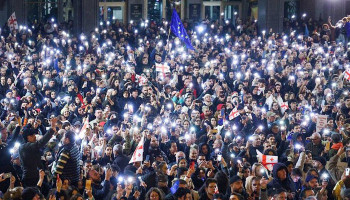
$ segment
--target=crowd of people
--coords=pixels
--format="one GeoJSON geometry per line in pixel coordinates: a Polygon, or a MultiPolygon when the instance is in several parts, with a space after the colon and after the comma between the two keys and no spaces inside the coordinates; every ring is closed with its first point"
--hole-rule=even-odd
{"type": "Polygon", "coordinates": [[[160,23],[144,20],[125,23],[105,21],[88,34],[73,34],[67,27],[57,24],[54,18],[43,24],[35,23],[12,30],[7,26],[1,28],[0,55],[0,97],[1,101],[0,168],[0,198],[16,200],[58,199],[71,200],[91,199],[100,200],[168,200],[317,199],[350,199],[350,135],[349,58],[350,18],[345,18],[333,25],[331,19],[322,23],[303,16],[285,23],[286,30],[279,33],[272,29],[260,30],[254,20],[243,21],[237,18],[235,22],[206,20],[194,24],[183,22],[195,50],[188,50],[183,42],[169,33],[170,22],[163,19],[160,23]]]}

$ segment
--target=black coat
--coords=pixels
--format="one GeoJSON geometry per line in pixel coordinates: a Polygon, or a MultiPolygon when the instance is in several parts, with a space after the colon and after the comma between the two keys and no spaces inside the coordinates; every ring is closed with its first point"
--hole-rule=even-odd
{"type": "Polygon", "coordinates": [[[19,148],[19,152],[20,160],[22,165],[23,175],[22,179],[35,179],[35,180],[39,178],[39,170],[37,169],[41,169],[43,168],[41,160],[41,156],[42,154],[40,150],[45,147],[45,146],[51,138],[54,133],[54,132],[51,128],[40,140],[33,143],[28,142],[24,144],[19,148]]]}

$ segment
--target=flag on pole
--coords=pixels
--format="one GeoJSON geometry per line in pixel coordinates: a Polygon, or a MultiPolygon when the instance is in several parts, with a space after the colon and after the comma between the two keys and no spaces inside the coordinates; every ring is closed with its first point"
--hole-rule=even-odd
{"type": "Polygon", "coordinates": [[[136,162],[141,161],[143,160],[144,144],[144,136],[142,136],[140,141],[137,146],[129,162],[129,164],[132,163],[136,162]]]}
{"type": "Polygon", "coordinates": [[[11,31],[14,29],[18,29],[17,19],[14,11],[10,17],[9,17],[8,21],[8,25],[11,31]]]}
{"type": "Polygon", "coordinates": [[[239,110],[238,112],[237,108],[234,108],[229,115],[229,120],[232,120],[240,115],[239,110]]]}
{"type": "Polygon", "coordinates": [[[177,13],[175,7],[173,10],[171,22],[171,30],[174,34],[175,35],[185,43],[188,49],[194,50],[194,48],[191,43],[191,41],[182,23],[180,18],[177,13]]]}
{"type": "Polygon", "coordinates": [[[278,163],[278,156],[265,155],[263,154],[258,150],[256,150],[259,163],[260,161],[262,165],[269,170],[272,171],[273,167],[274,164],[278,163]]]}
{"type": "Polygon", "coordinates": [[[84,121],[83,128],[82,126],[81,130],[79,134],[79,138],[83,139],[85,135],[86,131],[86,130],[89,126],[89,118],[87,115],[87,117],[84,121]]]}

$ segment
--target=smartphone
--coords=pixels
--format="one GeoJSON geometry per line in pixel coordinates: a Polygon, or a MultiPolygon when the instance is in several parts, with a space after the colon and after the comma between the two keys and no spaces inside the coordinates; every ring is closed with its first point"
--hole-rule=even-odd
{"type": "Polygon", "coordinates": [[[346,176],[349,176],[350,174],[350,168],[346,168],[346,176]]]}
{"type": "Polygon", "coordinates": [[[150,161],[150,155],[146,155],[146,157],[145,161],[148,162],[150,161]]]}
{"type": "Polygon", "coordinates": [[[190,168],[193,169],[195,168],[195,162],[193,160],[190,164],[190,168]]]}
{"type": "Polygon", "coordinates": [[[222,156],[220,153],[217,157],[217,161],[221,162],[222,156]]]}
{"type": "Polygon", "coordinates": [[[112,164],[108,163],[107,162],[106,169],[111,169],[111,165],[112,164]]]}
{"type": "Polygon", "coordinates": [[[9,173],[4,173],[3,178],[4,179],[11,178],[12,174],[11,172],[9,173]]]}
{"type": "Polygon", "coordinates": [[[86,180],[85,189],[87,190],[91,190],[91,180],[86,180]]]}
{"type": "Polygon", "coordinates": [[[326,150],[330,150],[330,142],[328,141],[327,140],[325,148],[326,150]]]}

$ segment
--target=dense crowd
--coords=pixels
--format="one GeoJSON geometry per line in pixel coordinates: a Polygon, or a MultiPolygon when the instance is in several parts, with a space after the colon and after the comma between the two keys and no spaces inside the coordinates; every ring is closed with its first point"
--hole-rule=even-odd
{"type": "Polygon", "coordinates": [[[18,200],[56,199],[135,200],[171,200],[314,199],[350,199],[350,137],[349,57],[350,19],[345,18],[333,25],[330,18],[325,24],[303,16],[299,19],[286,20],[283,33],[258,29],[256,20],[249,20],[245,22],[237,18],[234,24],[228,21],[203,21],[193,24],[183,22],[195,50],[188,50],[183,42],[169,33],[170,22],[163,20],[159,23],[143,20],[122,25],[119,21],[101,23],[97,28],[88,34],[72,34],[70,24],[57,24],[54,18],[43,24],[36,22],[12,31],[5,25],[1,30],[0,53],[0,97],[1,101],[0,168],[0,198],[18,200]]]}

